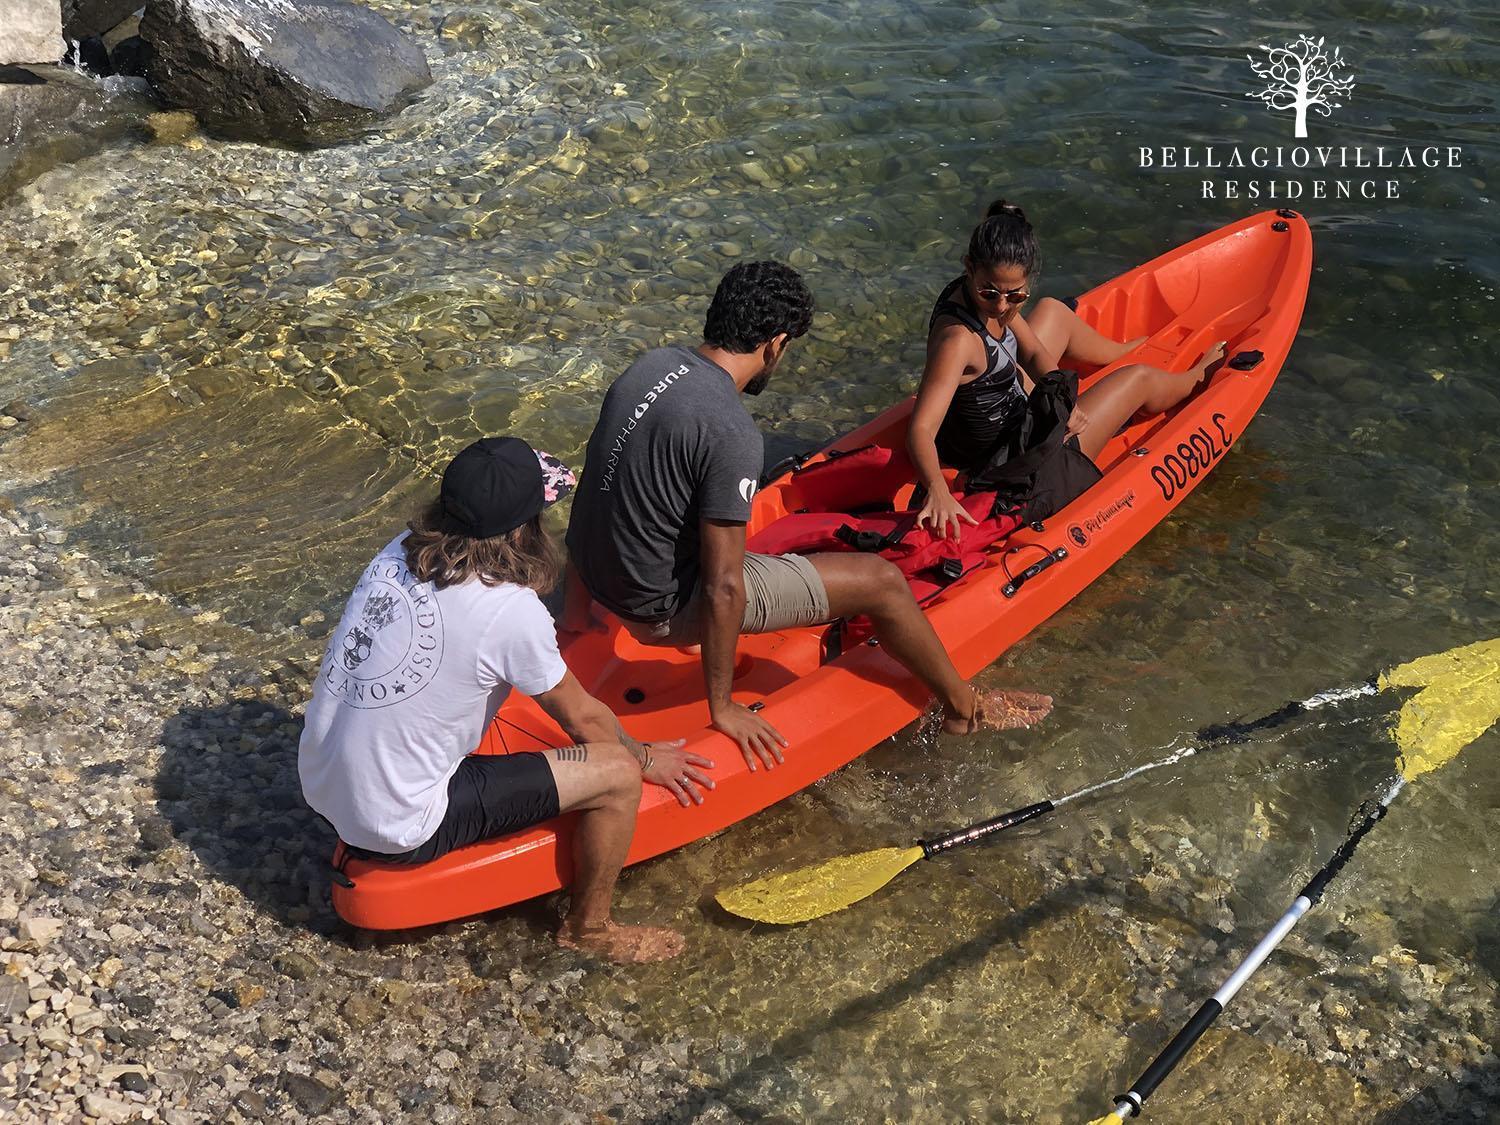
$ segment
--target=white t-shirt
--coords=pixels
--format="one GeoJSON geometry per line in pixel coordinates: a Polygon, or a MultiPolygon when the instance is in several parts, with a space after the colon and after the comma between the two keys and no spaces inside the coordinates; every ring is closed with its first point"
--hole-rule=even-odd
{"type": "Polygon", "coordinates": [[[558,650],[554,621],[533,590],[510,583],[487,587],[476,579],[442,589],[416,580],[406,566],[402,534],[388,544],[364,571],[332,636],[307,711],[297,759],[306,802],[332,823],[346,843],[373,851],[396,854],[421,845],[435,832],[447,810],[447,785],[463,758],[478,745],[485,729],[512,686],[531,696],[554,688],[568,671],[558,650]]]}

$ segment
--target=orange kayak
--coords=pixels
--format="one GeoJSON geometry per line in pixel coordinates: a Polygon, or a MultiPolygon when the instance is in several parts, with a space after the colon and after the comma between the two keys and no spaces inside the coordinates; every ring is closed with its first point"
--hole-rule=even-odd
{"type": "MultiPolygon", "coordinates": [[[[1191,492],[1238,440],[1272,386],[1298,330],[1311,270],[1312,236],[1303,217],[1286,210],[1258,214],[1210,233],[1097,287],[1078,299],[1079,316],[1113,339],[1150,338],[1122,360],[1183,371],[1221,338],[1232,358],[1201,389],[1167,415],[1133,420],[1099,457],[1102,480],[1044,524],[1021,527],[991,547],[978,564],[950,584],[922,591],[924,609],[962,676],[971,677],[1058,610],[1126,552],[1191,492]]],[[[663,788],[646,786],[627,863],[638,862],[706,837],[808,786],[915,720],[930,703],[925,688],[872,643],[832,644],[829,625],[740,638],[733,696],[761,712],[790,742],[782,767],[750,773],[734,743],[709,728],[699,657],[691,652],[641,646],[597,605],[592,631],[562,637],[564,659],[589,690],[615,710],[635,738],[688,740],[687,749],[715,760],[715,787],[702,805],[683,809],[663,788]]],[[[560,889],[571,876],[569,845],[573,818],[565,816],[521,832],[463,848],[426,865],[406,866],[363,861],[336,850],[333,904],[346,922],[373,930],[414,927],[482,913],[560,889]]],[[[564,745],[570,740],[531,700],[514,692],[496,716],[477,753],[508,753],[564,745]]],[[[876,446],[902,450],[912,400],[904,401],[807,461],[808,466],[842,452],[876,446]]],[[[805,507],[795,472],[769,482],[756,498],[749,531],[752,541],[778,520],[805,507]]],[[[909,492],[910,480],[891,480],[890,502],[898,509],[909,492]]],[[[1084,388],[1117,365],[1081,372],[1084,388]]]]}

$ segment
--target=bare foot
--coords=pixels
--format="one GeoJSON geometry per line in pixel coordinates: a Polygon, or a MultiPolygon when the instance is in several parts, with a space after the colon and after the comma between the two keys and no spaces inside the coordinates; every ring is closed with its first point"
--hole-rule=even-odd
{"type": "Polygon", "coordinates": [[[974,689],[974,707],[969,715],[945,714],[941,728],[945,734],[970,735],[982,729],[995,730],[1026,729],[1042,721],[1052,710],[1052,698],[1048,695],[1031,692],[1007,690],[981,691],[974,689]]]}
{"type": "Polygon", "coordinates": [[[1150,335],[1143,335],[1125,342],[1121,346],[1121,351],[1117,359],[1122,358],[1132,352],[1150,339],[1150,335]]]}
{"type": "Polygon", "coordinates": [[[1213,375],[1224,362],[1227,352],[1227,341],[1218,341],[1207,350],[1196,364],[1185,373],[1192,376],[1195,384],[1201,383],[1205,379],[1213,375]]]}
{"type": "Polygon", "coordinates": [[[680,932],[660,927],[623,925],[609,921],[600,926],[571,926],[565,920],[556,935],[557,945],[596,956],[617,964],[635,964],[665,961],[678,955],[685,949],[685,938],[680,932]]]}

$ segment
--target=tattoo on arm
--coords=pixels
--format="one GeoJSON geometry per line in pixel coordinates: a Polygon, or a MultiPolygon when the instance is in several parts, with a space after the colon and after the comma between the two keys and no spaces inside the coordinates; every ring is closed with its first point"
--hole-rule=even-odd
{"type": "Polygon", "coordinates": [[[570,746],[555,749],[555,755],[558,761],[582,763],[588,761],[588,751],[586,745],[570,746]]]}
{"type": "Polygon", "coordinates": [[[643,772],[650,766],[652,759],[644,744],[627,733],[616,717],[615,724],[616,736],[618,740],[637,760],[640,764],[643,772]]]}

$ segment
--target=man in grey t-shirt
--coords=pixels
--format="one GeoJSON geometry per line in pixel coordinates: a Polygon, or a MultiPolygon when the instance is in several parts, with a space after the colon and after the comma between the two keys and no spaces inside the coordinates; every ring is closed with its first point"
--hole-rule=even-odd
{"type": "Polygon", "coordinates": [[[734,378],[722,367],[688,346],[653,349],[635,362],[607,391],[586,455],[585,485],[576,499],[567,539],[569,552],[594,597],[627,622],[657,624],[675,616],[699,586],[699,522],[704,519],[746,523],[762,469],[763,443],[758,428],[742,404],[734,378]]]}
{"type": "Polygon", "coordinates": [[[609,388],[589,444],[566,536],[571,565],[587,591],[645,644],[700,645],[712,726],[737,741],[751,770],[780,763],[786,741],[766,720],[730,698],[737,636],[860,616],[868,617],[884,649],[926,684],[942,704],[945,730],[969,734],[985,725],[1031,725],[1051,704],[1045,697],[983,697],[959,676],[897,567],[879,556],[854,553],[774,556],[746,553],[746,527],[762,467],[762,440],[739,395],[762,392],[792,340],[805,334],[811,322],[813,299],[799,274],[780,263],[763,261],[737,265],[721,280],[707,314],[702,345],[653,349],[638,360],[609,388]]]}

